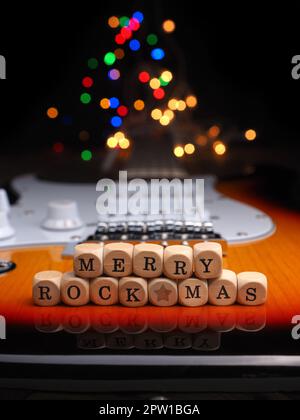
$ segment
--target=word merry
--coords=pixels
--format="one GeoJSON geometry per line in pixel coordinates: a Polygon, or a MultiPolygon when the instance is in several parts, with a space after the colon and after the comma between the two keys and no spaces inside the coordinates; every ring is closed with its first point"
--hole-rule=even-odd
{"type": "Polygon", "coordinates": [[[0,79],[6,79],[6,60],[4,56],[0,55],[0,79]]]}
{"type": "Polygon", "coordinates": [[[223,269],[221,244],[212,242],[197,243],[193,248],[182,245],[176,245],[164,247],[156,244],[142,243],[135,246],[129,243],[110,243],[103,246],[96,243],[86,243],[75,246],[74,263],[74,272],[63,273],[56,271],[48,271],[37,273],[33,281],[33,298],[36,305],[43,306],[55,306],[62,302],[69,306],[81,306],[86,305],[90,302],[100,306],[106,306],[119,304],[129,307],[141,307],[149,303],[153,305],[166,307],[178,304],[193,307],[200,307],[208,303],[218,306],[229,306],[237,303],[249,306],[255,306],[265,304],[267,297],[267,280],[264,274],[256,272],[245,272],[237,274],[231,270],[223,269]]]}

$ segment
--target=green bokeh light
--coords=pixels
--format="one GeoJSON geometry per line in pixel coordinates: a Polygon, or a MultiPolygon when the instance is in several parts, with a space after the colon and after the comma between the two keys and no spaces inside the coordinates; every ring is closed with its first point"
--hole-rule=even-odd
{"type": "Polygon", "coordinates": [[[130,21],[130,19],[126,16],[122,16],[119,20],[120,26],[123,27],[128,26],[130,21]]]}
{"type": "Polygon", "coordinates": [[[99,64],[97,59],[95,58],[90,58],[88,61],[88,67],[92,70],[98,69],[97,68],[99,64]]]}
{"type": "Polygon", "coordinates": [[[159,79],[161,86],[166,87],[164,86],[168,86],[169,82],[165,81],[161,76],[159,79]]]}
{"type": "Polygon", "coordinates": [[[82,95],[81,93],[80,99],[83,104],[89,104],[91,102],[91,98],[92,99],[90,94],[88,93],[83,93],[82,95]]]}
{"type": "Polygon", "coordinates": [[[83,152],[82,150],[81,157],[83,161],[90,161],[92,158],[92,152],[89,150],[84,150],[83,152]]]}
{"type": "Polygon", "coordinates": [[[151,46],[152,46],[156,45],[158,41],[158,37],[154,34],[149,34],[147,37],[147,43],[151,46]]]}
{"type": "Polygon", "coordinates": [[[109,66],[114,64],[116,60],[116,57],[114,53],[110,52],[108,52],[104,57],[104,63],[109,66]]]}

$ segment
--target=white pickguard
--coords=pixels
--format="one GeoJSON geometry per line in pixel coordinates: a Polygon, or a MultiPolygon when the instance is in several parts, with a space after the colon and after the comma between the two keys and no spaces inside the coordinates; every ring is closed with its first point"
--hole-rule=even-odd
{"type": "MultiPolygon", "coordinates": [[[[96,230],[97,222],[99,221],[95,204],[99,194],[96,190],[96,184],[68,184],[40,181],[32,175],[27,175],[16,178],[11,184],[20,197],[19,201],[11,207],[10,220],[16,234],[10,239],[0,241],[0,247],[41,245],[52,244],[64,244],[84,240],[96,230]],[[77,201],[81,217],[84,223],[84,227],[77,230],[62,232],[51,232],[42,228],[41,224],[45,217],[47,209],[47,202],[55,200],[63,200],[68,199],[77,201]]],[[[213,177],[206,177],[205,182],[205,207],[207,220],[211,220],[214,225],[214,230],[230,243],[242,243],[262,239],[272,234],[275,229],[274,223],[268,216],[257,209],[228,198],[215,191],[214,186],[217,180],[213,177]]]]}

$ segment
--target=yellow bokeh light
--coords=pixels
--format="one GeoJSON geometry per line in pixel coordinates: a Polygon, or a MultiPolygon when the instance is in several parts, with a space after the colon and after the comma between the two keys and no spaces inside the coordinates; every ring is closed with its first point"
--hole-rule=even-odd
{"type": "Polygon", "coordinates": [[[58,109],[54,107],[50,107],[47,111],[47,114],[48,118],[52,119],[56,119],[57,118],[59,114],[58,109]]]}
{"type": "Polygon", "coordinates": [[[162,116],[162,111],[159,109],[154,109],[151,113],[151,117],[155,120],[160,120],[162,116]]]}
{"type": "Polygon", "coordinates": [[[195,151],[195,146],[191,143],[187,144],[186,144],[184,148],[185,153],[189,155],[192,155],[195,151]]]}
{"type": "Polygon", "coordinates": [[[176,146],[173,151],[174,155],[179,158],[183,157],[185,153],[184,150],[185,149],[181,146],[176,146]]]}
{"type": "Polygon", "coordinates": [[[115,148],[118,146],[118,141],[115,137],[111,137],[109,138],[108,138],[106,143],[108,148],[114,149],[115,148]]]}
{"type": "Polygon", "coordinates": [[[140,100],[136,100],[134,103],[134,107],[137,111],[141,111],[145,108],[145,104],[144,101],[140,100]]]}
{"type": "Polygon", "coordinates": [[[198,102],[196,97],[192,95],[189,95],[186,99],[186,104],[189,108],[193,108],[197,106],[198,102]]]}
{"type": "Polygon", "coordinates": [[[164,112],[164,116],[167,116],[171,122],[174,118],[175,116],[175,115],[173,111],[169,109],[165,111],[164,112]]]}
{"type": "Polygon", "coordinates": [[[170,33],[174,32],[174,31],[176,27],[175,22],[173,20],[167,19],[169,20],[164,21],[162,26],[164,31],[168,33],[170,33]]]}
{"type": "Polygon", "coordinates": [[[250,129],[245,132],[245,136],[246,140],[250,141],[254,141],[256,139],[257,135],[256,131],[252,129],[250,129]]]}
{"type": "Polygon", "coordinates": [[[218,141],[214,143],[213,146],[215,153],[220,156],[224,155],[226,153],[227,149],[224,143],[220,141],[218,141]]]}
{"type": "Polygon", "coordinates": [[[158,78],[154,78],[150,80],[149,84],[152,89],[155,90],[160,88],[161,84],[158,78]]]}
{"type": "Polygon", "coordinates": [[[186,109],[186,105],[185,101],[181,100],[180,99],[177,103],[177,110],[180,111],[184,111],[186,109]]]}
{"type": "Polygon", "coordinates": [[[167,83],[171,82],[171,81],[173,78],[173,74],[169,71],[164,71],[161,75],[162,80],[167,83]]]}
{"type": "Polygon", "coordinates": [[[124,138],[120,140],[119,143],[120,148],[124,150],[128,149],[130,146],[130,141],[126,138],[124,138]]]}
{"type": "Polygon", "coordinates": [[[108,20],[108,25],[112,28],[117,28],[119,25],[119,19],[115,16],[111,16],[108,20]]]}
{"type": "Polygon", "coordinates": [[[170,99],[168,103],[169,110],[170,109],[174,111],[177,110],[177,106],[178,100],[174,98],[172,99],[170,99]]]}
{"type": "Polygon", "coordinates": [[[170,121],[169,117],[165,115],[163,115],[160,119],[160,124],[164,126],[165,126],[169,125],[170,121]]]}
{"type": "Polygon", "coordinates": [[[116,132],[114,136],[114,137],[117,141],[121,140],[125,138],[125,134],[123,132],[119,131],[120,132],[116,132]]]}
{"type": "Polygon", "coordinates": [[[103,98],[100,102],[100,107],[103,109],[109,109],[110,107],[110,100],[107,98],[103,98]]]}
{"type": "Polygon", "coordinates": [[[211,138],[215,138],[219,136],[221,131],[219,127],[216,125],[212,126],[208,131],[208,137],[211,138]]]}

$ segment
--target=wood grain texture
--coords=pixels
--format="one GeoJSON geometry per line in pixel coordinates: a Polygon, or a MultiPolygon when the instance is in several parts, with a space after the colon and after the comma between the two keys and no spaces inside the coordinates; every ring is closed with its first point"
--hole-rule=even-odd
{"type": "MultiPolygon", "coordinates": [[[[257,313],[259,317],[262,311],[266,312],[267,323],[273,325],[290,324],[292,316],[300,313],[300,248],[299,244],[300,224],[300,213],[288,210],[276,204],[257,197],[256,189],[241,182],[220,184],[219,191],[231,197],[254,206],[270,215],[278,226],[274,235],[264,240],[243,245],[232,245],[228,247],[228,254],[224,259],[224,267],[239,273],[243,271],[258,271],[267,275],[269,288],[267,304],[260,308],[247,308],[236,305],[223,310],[230,311],[238,323],[249,313],[257,313]]],[[[47,316],[52,316],[57,323],[59,317],[63,318],[72,311],[89,320],[97,319],[107,309],[90,305],[80,308],[69,308],[62,306],[51,308],[39,308],[34,306],[32,300],[32,278],[36,272],[47,270],[56,270],[64,272],[72,270],[72,259],[61,259],[62,246],[49,246],[30,249],[14,249],[0,250],[0,259],[13,260],[17,265],[17,269],[0,277],[0,314],[7,317],[8,322],[15,323],[31,322],[42,315],[47,316]]],[[[146,307],[137,309],[151,319],[156,316],[158,308],[146,307]]],[[[169,317],[179,317],[182,310],[181,306],[167,309],[169,317]]],[[[207,307],[197,308],[197,316],[207,316],[207,307]]],[[[127,308],[114,307],[109,309],[115,312],[132,310],[127,308]]],[[[183,308],[188,311],[194,308],[183,308]]],[[[218,312],[222,312],[222,307],[218,312]]],[[[170,245],[174,243],[170,241],[170,245]]]]}

